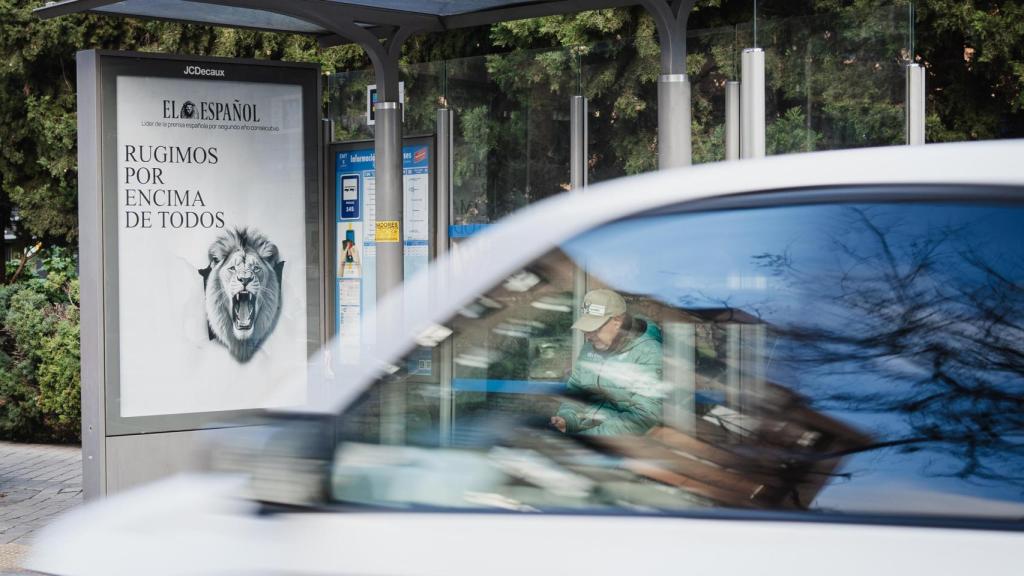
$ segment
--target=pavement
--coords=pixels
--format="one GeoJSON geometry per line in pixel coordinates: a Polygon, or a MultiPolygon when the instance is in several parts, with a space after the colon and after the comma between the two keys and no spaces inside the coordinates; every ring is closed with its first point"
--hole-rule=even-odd
{"type": "Polygon", "coordinates": [[[34,533],[46,525],[63,512],[81,503],[82,499],[82,481],[81,448],[74,445],[43,445],[0,442],[0,571],[17,569],[31,542],[34,533]]]}

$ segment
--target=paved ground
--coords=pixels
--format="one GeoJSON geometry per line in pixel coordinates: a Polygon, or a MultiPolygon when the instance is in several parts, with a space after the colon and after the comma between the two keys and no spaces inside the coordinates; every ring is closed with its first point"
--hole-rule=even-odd
{"type": "Polygon", "coordinates": [[[81,474],[81,452],[79,446],[21,444],[0,442],[0,570],[16,568],[20,559],[25,553],[34,533],[62,512],[80,503],[82,499],[81,474]]]}

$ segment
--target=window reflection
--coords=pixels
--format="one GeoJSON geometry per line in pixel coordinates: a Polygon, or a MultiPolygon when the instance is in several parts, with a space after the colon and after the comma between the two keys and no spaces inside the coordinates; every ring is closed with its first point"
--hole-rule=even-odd
{"type": "Polygon", "coordinates": [[[401,372],[378,385],[341,418],[333,488],[338,500],[393,506],[493,507],[530,512],[573,507],[660,510],[714,507],[1022,518],[1024,486],[1024,311],[1021,210],[1003,206],[880,204],[808,206],[700,214],[672,214],[627,220],[596,230],[541,258],[464,307],[446,326],[433,329],[421,345],[452,346],[452,382],[415,382],[401,372]]]}

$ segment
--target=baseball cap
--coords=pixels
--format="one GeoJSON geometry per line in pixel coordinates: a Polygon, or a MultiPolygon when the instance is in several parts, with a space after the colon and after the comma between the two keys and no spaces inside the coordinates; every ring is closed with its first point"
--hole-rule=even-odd
{"type": "Polygon", "coordinates": [[[606,289],[597,289],[589,292],[584,296],[580,315],[571,327],[588,333],[601,328],[610,318],[626,313],[626,304],[623,298],[614,291],[606,289]]]}

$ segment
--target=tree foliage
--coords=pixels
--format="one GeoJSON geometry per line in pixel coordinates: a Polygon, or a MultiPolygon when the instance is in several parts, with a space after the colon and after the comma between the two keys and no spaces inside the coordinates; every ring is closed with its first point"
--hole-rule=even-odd
{"type": "Polygon", "coordinates": [[[0,223],[10,228],[13,218],[16,232],[24,238],[41,239],[48,245],[74,244],[77,233],[77,184],[75,52],[87,49],[109,49],[266,59],[320,62],[327,71],[339,67],[359,67],[367,65],[361,49],[350,45],[320,51],[313,39],[301,36],[87,15],[76,15],[41,21],[30,13],[39,3],[22,0],[0,0],[0,60],[5,63],[0,69],[0,209],[0,223]]]}
{"type": "MultiPolygon", "coordinates": [[[[914,1],[915,28],[911,39],[909,0],[767,0],[758,3],[758,43],[767,50],[769,125],[769,149],[780,152],[898,143],[903,139],[902,62],[916,60],[928,69],[929,140],[944,141],[1020,136],[1024,131],[1024,6],[1015,1],[914,1]]],[[[470,185],[477,191],[463,200],[466,207],[488,204],[487,220],[566,187],[566,177],[554,175],[562,160],[552,147],[564,143],[550,131],[561,129],[565,114],[555,109],[578,89],[591,100],[591,180],[654,169],[656,148],[656,80],[661,71],[655,22],[641,7],[631,7],[501,23],[490,27],[416,36],[406,42],[404,63],[410,100],[413,133],[430,129],[433,109],[448,86],[413,71],[417,63],[489,54],[485,68],[463,78],[467,83],[487,77],[497,93],[466,104],[466,150],[506,176],[490,174],[470,185]],[[529,145],[524,138],[541,143],[516,159],[506,155],[529,145]],[[492,128],[479,125],[482,106],[492,128]],[[471,140],[491,133],[489,143],[471,140]]],[[[23,238],[43,239],[47,244],[73,244],[76,234],[74,54],[79,49],[98,48],[322,62],[325,71],[363,69],[368,62],[361,48],[352,44],[321,51],[312,39],[299,36],[86,15],[41,21],[30,14],[37,1],[0,0],[0,82],[0,224],[12,223],[23,238]]],[[[737,79],[739,50],[754,43],[752,4],[725,0],[698,0],[689,21],[688,67],[693,89],[694,162],[722,159],[723,82],[737,79]]],[[[348,84],[350,105],[361,105],[365,81],[348,84]]],[[[346,138],[370,136],[365,129],[339,133],[346,138]]],[[[461,173],[482,171],[466,166],[461,173]]]]}

